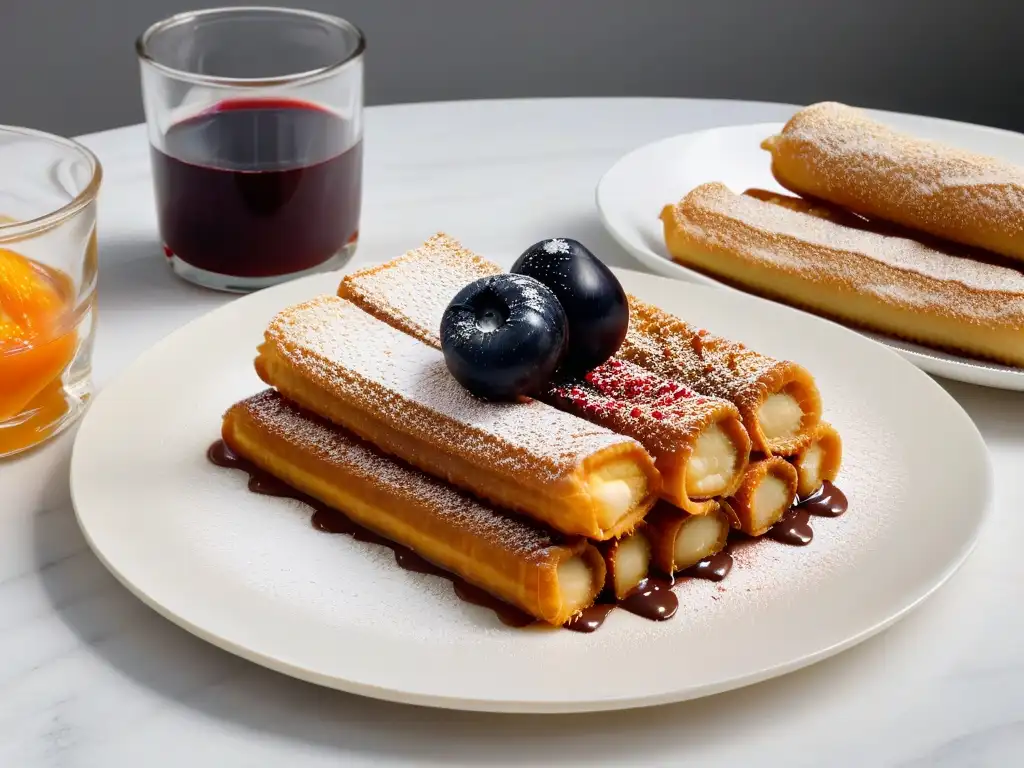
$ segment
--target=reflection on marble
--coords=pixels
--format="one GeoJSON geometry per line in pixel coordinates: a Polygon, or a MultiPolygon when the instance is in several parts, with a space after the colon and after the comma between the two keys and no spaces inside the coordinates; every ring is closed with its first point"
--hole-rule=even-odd
{"type": "MultiPolygon", "coordinates": [[[[626,765],[977,766],[1024,764],[1024,560],[1017,551],[1024,534],[1024,489],[1018,480],[1024,461],[1024,395],[946,384],[983,430],[995,463],[997,510],[974,555],[946,587],[894,628],[844,654],[780,679],[695,702],[630,712],[561,716],[500,716],[421,709],[362,699],[291,680],[221,652],[162,619],[123,589],[88,550],[69,503],[68,470],[72,434],[0,469],[0,766],[248,766],[606,764],[626,765]]],[[[701,125],[774,119],[786,111],[765,106],[640,100],[585,102],[592,133],[552,136],[533,126],[539,107],[505,108],[500,120],[474,105],[480,135],[449,137],[443,147],[395,140],[403,125],[448,126],[462,123],[443,108],[371,110],[366,223],[361,258],[392,254],[437,228],[460,234],[479,248],[509,252],[552,233],[601,240],[591,204],[593,184],[612,160],[635,144],[701,125]],[[565,187],[537,206],[535,178],[566,178],[565,187]],[[422,164],[432,159],[429,189],[401,163],[406,155],[422,164]],[[397,216],[420,204],[430,209],[403,223],[397,216]]],[[[101,384],[162,335],[230,298],[179,285],[161,266],[152,228],[143,133],[128,129],[92,139],[109,173],[103,221],[101,319],[96,375],[101,384]]],[[[578,124],[580,105],[544,104],[544,127],[578,124]]]]}

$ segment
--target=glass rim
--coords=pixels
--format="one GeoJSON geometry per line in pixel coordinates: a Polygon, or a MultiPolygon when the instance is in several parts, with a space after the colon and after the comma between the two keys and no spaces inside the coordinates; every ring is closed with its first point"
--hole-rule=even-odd
{"type": "Polygon", "coordinates": [[[0,221],[0,243],[19,239],[53,227],[76,214],[91,203],[98,197],[103,175],[102,165],[96,155],[84,145],[75,140],[38,130],[14,126],[0,125],[0,135],[11,134],[28,137],[51,144],[55,144],[74,151],[90,164],[91,175],[85,187],[68,202],[56,209],[32,218],[6,222],[0,221]]]}
{"type": "Polygon", "coordinates": [[[228,87],[268,87],[294,84],[319,79],[333,74],[360,58],[366,50],[366,39],[361,29],[350,21],[333,15],[311,10],[285,8],[269,6],[237,6],[212,8],[175,14],[151,25],[136,39],[135,48],[140,61],[169,76],[198,84],[228,87]],[[254,11],[274,13],[283,16],[317,20],[354,33],[358,40],[353,51],[339,60],[314,69],[272,77],[254,78],[229,77],[190,72],[161,63],[151,56],[149,45],[153,37],[187,21],[217,16],[230,16],[254,11]]]}

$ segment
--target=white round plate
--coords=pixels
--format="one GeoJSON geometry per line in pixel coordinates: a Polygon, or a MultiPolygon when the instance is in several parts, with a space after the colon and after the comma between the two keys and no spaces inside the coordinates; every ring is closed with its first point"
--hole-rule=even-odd
{"type": "Polygon", "coordinates": [[[828,415],[845,439],[845,463],[838,483],[848,494],[851,510],[841,518],[816,520],[813,544],[799,549],[765,540],[737,553],[733,573],[721,584],[693,580],[679,585],[680,616],[659,624],[616,610],[594,634],[507,628],[490,611],[457,601],[447,580],[398,569],[388,549],[314,531],[307,512],[298,502],[249,494],[242,473],[213,466],[204,457],[228,405],[263,388],[253,371],[254,351],[270,318],[285,306],[335,289],[337,275],[310,277],[240,299],[192,323],[155,346],[98,396],[78,432],[71,469],[72,494],[80,525],[97,556],[133,593],[175,623],[233,653],[298,678],[368,696],[438,707],[514,712],[569,712],[653,705],[711,694],[786,673],[841,651],[883,629],[919,603],[951,575],[971,550],[990,502],[990,469],[983,440],[968,417],[942,388],[889,350],[837,325],[759,299],[622,270],[619,275],[628,291],[766,353],[798,360],[816,374],[828,415]]]}
{"type": "MultiPolygon", "coordinates": [[[[665,246],[659,213],[666,204],[676,202],[697,185],[718,180],[738,194],[752,187],[782,191],[770,172],[770,155],[759,147],[762,140],[780,131],[783,123],[764,123],[711,129],[673,137],[643,146],[620,159],[598,183],[596,198],[600,217],[613,239],[648,268],[660,274],[697,283],[726,287],[716,280],[672,261],[665,246]]],[[[1024,166],[1024,136],[1008,131],[932,118],[877,112],[875,116],[889,124],[918,136],[1001,157],[1024,166]]],[[[864,334],[897,350],[900,354],[925,371],[954,380],[1003,389],[1024,390],[1024,369],[978,360],[874,334],[864,334]]]]}

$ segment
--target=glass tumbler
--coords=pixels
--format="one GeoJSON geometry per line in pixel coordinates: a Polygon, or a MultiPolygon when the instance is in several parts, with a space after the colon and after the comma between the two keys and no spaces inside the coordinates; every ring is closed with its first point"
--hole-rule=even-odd
{"type": "Polygon", "coordinates": [[[165,254],[176,275],[212,289],[241,292],[259,289],[306,274],[340,268],[351,258],[357,243],[361,200],[364,37],[358,28],[343,19],[310,11],[254,7],[217,9],[180,14],[152,25],[137,41],[159,226],[165,254]]]}
{"type": "Polygon", "coordinates": [[[100,163],[90,151],[74,141],[27,129],[0,126],[0,459],[34,447],[63,430],[81,415],[91,391],[91,359],[95,294],[97,275],[96,208],[102,173],[100,163]]]}

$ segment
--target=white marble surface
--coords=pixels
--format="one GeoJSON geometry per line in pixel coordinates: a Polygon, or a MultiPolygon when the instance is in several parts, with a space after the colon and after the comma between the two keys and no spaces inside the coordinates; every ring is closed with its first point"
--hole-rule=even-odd
{"type": "MultiPolygon", "coordinates": [[[[974,555],[952,581],[902,623],[851,651],[784,678],[704,700],[645,711],[577,716],[493,716],[435,711],[376,702],[321,689],[274,674],[207,645],[154,614],[118,585],[88,550],[72,514],[68,492],[69,434],[26,458],[0,466],[0,766],[262,766],[559,764],[861,766],[1007,766],[1024,764],[1024,514],[1024,395],[945,384],[980,426],[994,458],[997,510],[974,555]]],[[[556,234],[578,237],[614,265],[635,266],[604,234],[595,215],[592,192],[601,174],[624,152],[653,139],[708,126],[783,119],[790,108],[755,103],[640,99],[480,102],[376,108],[368,111],[365,200],[359,261],[391,257],[438,229],[448,230],[477,250],[510,258],[533,241],[556,234]]],[[[144,132],[134,127],[86,137],[106,167],[101,213],[100,327],[95,360],[96,384],[101,387],[159,338],[231,298],[182,285],[167,270],[158,245],[144,132]]],[[[679,663],[700,663],[681,654],[679,663]]]]}

